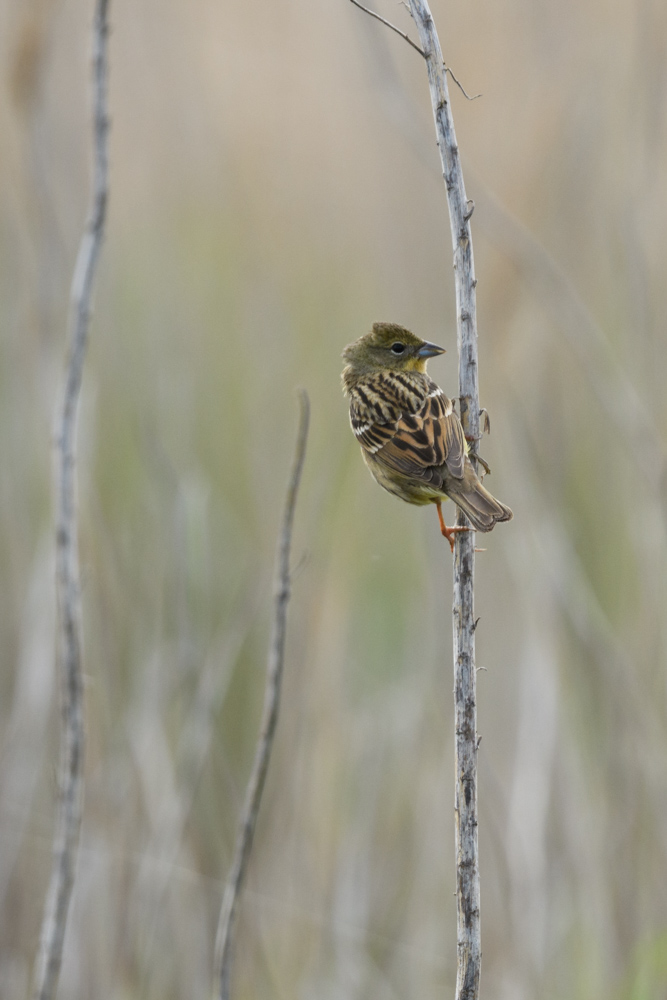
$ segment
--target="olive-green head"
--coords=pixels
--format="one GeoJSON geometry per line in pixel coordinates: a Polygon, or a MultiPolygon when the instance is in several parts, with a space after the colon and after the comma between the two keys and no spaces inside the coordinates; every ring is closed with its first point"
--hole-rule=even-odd
{"type": "Polygon", "coordinates": [[[424,373],[428,358],[444,353],[444,349],[424,340],[402,326],[393,323],[375,322],[371,331],[345,347],[342,356],[347,364],[343,377],[346,378],[346,372],[352,377],[383,369],[419,371],[424,373]]]}

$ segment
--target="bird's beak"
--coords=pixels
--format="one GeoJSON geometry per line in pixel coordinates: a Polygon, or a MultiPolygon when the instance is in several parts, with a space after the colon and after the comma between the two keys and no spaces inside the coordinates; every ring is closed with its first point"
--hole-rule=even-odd
{"type": "Polygon", "coordinates": [[[427,341],[417,352],[417,356],[425,359],[433,357],[441,354],[446,353],[445,349],[427,341]]]}

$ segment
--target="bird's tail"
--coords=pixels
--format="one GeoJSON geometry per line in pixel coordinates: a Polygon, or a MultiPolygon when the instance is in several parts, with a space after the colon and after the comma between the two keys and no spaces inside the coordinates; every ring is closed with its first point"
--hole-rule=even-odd
{"type": "Polygon", "coordinates": [[[487,532],[493,529],[496,522],[509,521],[513,516],[512,510],[490,494],[481,483],[477,482],[473,487],[461,492],[449,492],[450,497],[465,513],[475,529],[482,532],[487,532]]]}

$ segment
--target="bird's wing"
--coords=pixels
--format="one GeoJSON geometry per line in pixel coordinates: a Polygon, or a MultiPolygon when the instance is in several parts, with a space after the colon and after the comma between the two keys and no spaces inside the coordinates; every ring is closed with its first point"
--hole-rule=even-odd
{"type": "Polygon", "coordinates": [[[396,433],[399,422],[403,415],[418,412],[424,402],[428,391],[424,384],[424,380],[397,373],[388,373],[381,371],[369,375],[354,385],[350,390],[350,421],[353,431],[359,442],[366,451],[375,454],[387,444],[396,433]]]}
{"type": "Polygon", "coordinates": [[[467,448],[463,429],[450,401],[431,379],[420,380],[419,391],[406,378],[393,374],[385,377],[380,386],[374,386],[375,392],[364,386],[361,390],[360,405],[354,406],[354,396],[351,402],[351,421],[354,432],[362,446],[390,468],[406,475],[418,477],[439,487],[442,485],[442,468],[445,464],[451,476],[463,478],[467,448]],[[404,390],[404,382],[410,386],[409,390],[404,390]]]}
{"type": "Polygon", "coordinates": [[[463,478],[467,448],[463,430],[450,402],[439,389],[438,392],[427,396],[421,409],[416,414],[403,414],[397,424],[395,432],[378,455],[381,461],[400,472],[421,478],[438,486],[442,485],[443,465],[456,478],[463,478]]]}

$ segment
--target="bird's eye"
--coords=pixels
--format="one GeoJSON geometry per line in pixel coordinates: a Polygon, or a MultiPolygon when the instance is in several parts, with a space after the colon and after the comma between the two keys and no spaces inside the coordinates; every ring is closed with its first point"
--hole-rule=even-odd
{"type": "Polygon", "coordinates": [[[396,355],[401,355],[405,350],[405,345],[399,342],[395,342],[391,347],[391,352],[396,355]]]}

